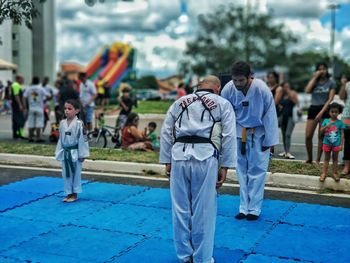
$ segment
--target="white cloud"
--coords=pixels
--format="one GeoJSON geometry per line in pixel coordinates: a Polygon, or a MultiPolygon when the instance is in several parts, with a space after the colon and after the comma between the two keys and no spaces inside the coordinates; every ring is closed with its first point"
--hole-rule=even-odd
{"type": "MultiPolygon", "coordinates": [[[[198,14],[204,14],[211,11],[221,4],[227,4],[228,0],[179,0],[175,1],[161,0],[134,0],[134,2],[123,2],[115,3],[111,0],[103,4],[98,3],[93,7],[89,7],[84,4],[84,0],[69,1],[65,0],[57,0],[58,15],[57,22],[57,49],[59,61],[71,60],[86,64],[90,61],[103,45],[109,45],[116,41],[123,41],[131,43],[137,50],[136,66],[140,69],[150,69],[156,71],[176,72],[177,64],[182,57],[182,53],[186,45],[186,41],[191,35],[196,24],[195,20],[198,14]],[[184,3],[187,3],[187,22],[180,18],[184,3]]],[[[299,44],[294,46],[293,50],[304,50],[308,49],[329,51],[330,39],[329,25],[322,25],[319,19],[327,10],[327,0],[246,0],[239,0],[234,3],[243,6],[249,1],[253,10],[258,10],[263,13],[273,9],[273,15],[276,22],[284,22],[287,28],[300,38],[299,44]]],[[[336,34],[335,51],[349,61],[350,45],[350,26],[336,34]]],[[[350,0],[340,0],[336,3],[349,3],[350,0]]]]}

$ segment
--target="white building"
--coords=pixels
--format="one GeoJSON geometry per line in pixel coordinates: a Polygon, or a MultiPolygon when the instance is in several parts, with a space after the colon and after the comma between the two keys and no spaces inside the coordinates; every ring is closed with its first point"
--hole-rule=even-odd
{"type": "MultiPolygon", "coordinates": [[[[55,1],[46,1],[44,4],[36,4],[41,15],[33,20],[33,29],[31,30],[24,25],[13,25],[11,21],[6,21],[0,25],[0,58],[18,65],[18,69],[14,72],[10,71],[0,71],[0,79],[4,82],[7,80],[13,80],[16,73],[24,76],[26,85],[30,84],[33,76],[37,76],[41,79],[45,76],[50,77],[51,82],[55,76],[56,46],[56,34],[55,1]]],[[[39,3],[39,1],[35,0],[35,2],[39,3]]]]}

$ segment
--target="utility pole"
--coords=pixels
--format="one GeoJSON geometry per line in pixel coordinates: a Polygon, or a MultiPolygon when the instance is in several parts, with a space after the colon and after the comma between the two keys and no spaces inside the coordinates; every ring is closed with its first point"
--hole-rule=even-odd
{"type": "Polygon", "coordinates": [[[336,15],[336,10],[340,8],[340,5],[335,3],[331,3],[326,7],[331,10],[331,32],[330,51],[330,56],[332,71],[332,75],[334,79],[335,75],[334,77],[335,72],[335,56],[334,52],[335,36],[336,15]]]}
{"type": "Polygon", "coordinates": [[[250,34],[250,22],[251,4],[251,0],[246,0],[247,2],[246,1],[245,19],[245,24],[246,22],[245,29],[245,40],[244,38],[245,46],[245,60],[248,62],[250,62],[250,40],[249,42],[250,34]]]}

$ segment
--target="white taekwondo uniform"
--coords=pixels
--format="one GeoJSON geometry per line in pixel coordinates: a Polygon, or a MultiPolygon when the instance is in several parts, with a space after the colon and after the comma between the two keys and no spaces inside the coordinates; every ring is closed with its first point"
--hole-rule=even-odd
{"type": "Polygon", "coordinates": [[[260,215],[263,198],[266,173],[268,168],[270,153],[269,149],[262,151],[262,146],[269,147],[278,144],[279,139],[278,128],[278,124],[275,105],[272,94],[266,83],[259,79],[253,79],[246,95],[241,91],[237,90],[232,80],[224,86],[221,95],[230,101],[234,109],[236,116],[237,139],[238,153],[237,174],[240,185],[240,213],[246,214],[260,215]],[[246,153],[243,155],[241,150],[242,144],[242,134],[243,128],[246,128],[246,142],[245,149],[246,153]]]}
{"type": "Polygon", "coordinates": [[[89,155],[89,148],[88,144],[85,130],[83,122],[76,117],[72,121],[68,127],[66,118],[60,122],[59,133],[59,138],[56,149],[55,155],[55,159],[62,162],[62,174],[64,181],[64,188],[65,194],[80,193],[82,192],[81,185],[81,174],[82,164],[79,160],[79,158],[87,158],[89,155]]]}
{"type": "Polygon", "coordinates": [[[213,250],[217,205],[217,199],[216,184],[218,177],[219,166],[224,167],[236,167],[236,151],[235,116],[231,105],[228,101],[206,89],[200,89],[196,93],[185,96],[174,102],[168,111],[162,127],[160,142],[160,163],[171,163],[170,187],[172,202],[174,238],[177,255],[181,262],[187,262],[192,257],[194,262],[211,262],[213,250]],[[221,145],[216,142],[221,141],[221,145]]]}

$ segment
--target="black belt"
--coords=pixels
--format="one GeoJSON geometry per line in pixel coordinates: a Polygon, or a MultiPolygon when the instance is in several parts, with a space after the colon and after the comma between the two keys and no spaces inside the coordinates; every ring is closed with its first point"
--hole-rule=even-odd
{"type": "Polygon", "coordinates": [[[176,142],[187,143],[211,143],[211,140],[208,138],[197,136],[182,136],[180,137],[175,139],[175,144],[176,142]]]}

